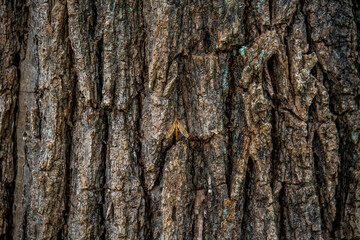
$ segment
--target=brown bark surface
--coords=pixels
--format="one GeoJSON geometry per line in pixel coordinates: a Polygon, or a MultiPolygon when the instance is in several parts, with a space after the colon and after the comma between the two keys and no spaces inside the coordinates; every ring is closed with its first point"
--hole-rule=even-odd
{"type": "Polygon", "coordinates": [[[12,0],[0,0],[0,239],[360,239],[360,3],[355,0],[248,0],[12,0]],[[179,119],[189,137],[181,129],[167,138],[168,130],[175,119],[179,119]]]}

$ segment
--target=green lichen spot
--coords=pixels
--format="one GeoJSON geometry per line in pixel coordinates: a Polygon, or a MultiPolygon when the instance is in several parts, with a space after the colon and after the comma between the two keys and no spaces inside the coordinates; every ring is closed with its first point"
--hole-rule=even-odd
{"type": "Polygon", "coordinates": [[[246,46],[243,46],[243,47],[239,49],[239,53],[242,54],[240,55],[244,57],[246,52],[246,46]]]}
{"type": "Polygon", "coordinates": [[[130,9],[131,13],[133,9],[131,7],[130,9]]]}
{"type": "Polygon", "coordinates": [[[224,80],[222,86],[225,91],[228,87],[228,69],[226,68],[224,76],[224,80]]]}
{"type": "Polygon", "coordinates": [[[353,141],[354,141],[358,140],[356,139],[356,135],[355,132],[352,132],[351,136],[353,141]]]}
{"type": "Polygon", "coordinates": [[[223,216],[224,219],[228,214],[228,210],[226,209],[224,209],[223,216]]]}
{"type": "Polygon", "coordinates": [[[264,50],[263,49],[260,55],[260,58],[263,58],[264,54],[264,50]]]}
{"type": "Polygon", "coordinates": [[[228,87],[228,83],[229,82],[225,81],[223,82],[223,86],[222,86],[225,91],[228,87]]]}

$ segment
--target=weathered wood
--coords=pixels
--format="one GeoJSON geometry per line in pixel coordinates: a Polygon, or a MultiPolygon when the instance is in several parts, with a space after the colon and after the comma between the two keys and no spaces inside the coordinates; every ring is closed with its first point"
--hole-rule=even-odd
{"type": "Polygon", "coordinates": [[[359,70],[360,4],[356,1],[244,0],[147,0],[81,0],[27,1],[0,1],[0,239],[360,239],[360,125],[359,70]]]}

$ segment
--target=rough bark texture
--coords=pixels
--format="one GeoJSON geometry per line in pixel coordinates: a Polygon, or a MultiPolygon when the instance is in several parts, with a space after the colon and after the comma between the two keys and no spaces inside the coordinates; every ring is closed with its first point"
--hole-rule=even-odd
{"type": "Polygon", "coordinates": [[[0,239],[360,239],[360,42],[360,5],[358,1],[318,0],[114,0],[0,0],[0,239]],[[184,136],[165,138],[167,132],[176,116],[189,133],[189,139],[184,136]]]}

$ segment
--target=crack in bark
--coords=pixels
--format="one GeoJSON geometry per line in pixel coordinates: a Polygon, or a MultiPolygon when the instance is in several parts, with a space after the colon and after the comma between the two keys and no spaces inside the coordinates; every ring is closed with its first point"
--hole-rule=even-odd
{"type": "Polygon", "coordinates": [[[226,168],[227,166],[226,175],[226,182],[228,191],[228,195],[230,199],[231,194],[231,190],[233,170],[233,139],[234,133],[232,127],[234,124],[234,120],[232,117],[232,110],[233,112],[232,105],[234,104],[234,100],[236,92],[234,73],[233,72],[232,67],[234,64],[234,59],[231,55],[228,59],[228,63],[229,75],[227,92],[225,93],[226,97],[225,104],[225,111],[226,119],[227,123],[225,122],[226,135],[228,136],[227,149],[227,163],[226,168]]]}
{"type": "MultiPolygon", "coordinates": [[[[67,224],[69,219],[71,192],[72,175],[71,166],[71,160],[73,148],[73,130],[75,122],[75,118],[77,110],[77,104],[78,98],[77,100],[78,86],[77,81],[78,77],[74,68],[75,64],[75,59],[74,52],[70,44],[69,35],[70,35],[68,27],[65,32],[67,34],[68,44],[69,57],[70,65],[73,69],[71,72],[70,79],[72,82],[72,89],[69,97],[70,101],[69,106],[70,110],[68,118],[66,124],[66,132],[68,141],[67,142],[65,162],[65,179],[64,188],[65,194],[64,204],[65,206],[63,215],[64,217],[64,224],[62,227],[62,239],[67,238],[67,224]]],[[[65,10],[66,14],[65,21],[65,25],[68,26],[69,24],[69,19],[67,5],[65,5],[65,10]]]]}
{"type": "Polygon", "coordinates": [[[287,205],[286,200],[285,187],[285,183],[282,183],[281,190],[280,188],[279,195],[279,206],[280,204],[279,217],[279,239],[288,239],[287,236],[287,231],[286,227],[287,225],[285,221],[286,221],[285,215],[286,213],[286,207],[287,205]]]}
{"type": "Polygon", "coordinates": [[[109,122],[108,115],[109,111],[102,109],[102,117],[101,115],[103,127],[102,128],[102,136],[102,144],[101,157],[103,166],[102,177],[103,179],[101,185],[101,190],[102,188],[101,195],[100,212],[102,213],[100,221],[101,227],[102,225],[100,239],[106,239],[106,235],[105,220],[106,218],[105,213],[106,211],[104,207],[106,195],[105,193],[106,191],[106,164],[107,154],[108,150],[107,150],[109,143],[108,144],[109,134],[109,122]]]}
{"type": "Polygon", "coordinates": [[[253,171],[254,165],[253,161],[250,156],[248,160],[247,165],[246,176],[244,186],[244,204],[242,208],[243,210],[243,216],[241,226],[241,231],[242,239],[245,240],[247,239],[247,233],[252,231],[248,228],[250,227],[246,225],[249,223],[247,222],[249,215],[249,213],[250,209],[249,209],[251,192],[248,192],[252,190],[251,186],[253,183],[253,171]]]}
{"type": "MultiPolygon", "coordinates": [[[[17,174],[17,163],[18,165],[17,156],[17,143],[16,139],[17,129],[17,124],[14,124],[13,130],[11,136],[13,144],[12,154],[13,158],[13,167],[14,175],[13,182],[6,186],[5,184],[5,191],[9,193],[8,198],[4,201],[7,201],[8,207],[5,211],[6,211],[5,216],[8,223],[7,227],[5,231],[4,239],[11,239],[13,232],[13,209],[14,205],[13,204],[14,200],[15,188],[15,181],[17,174]]],[[[14,65],[17,70],[17,79],[18,86],[14,89],[16,96],[16,102],[14,103],[13,118],[13,122],[16,123],[17,121],[17,117],[19,109],[19,105],[18,101],[19,95],[19,84],[21,76],[20,66],[21,62],[20,55],[17,51],[14,58],[14,65]]],[[[0,179],[2,179],[2,175],[3,169],[0,169],[0,179]]],[[[2,237],[0,234],[0,238],[2,237]]]]}

